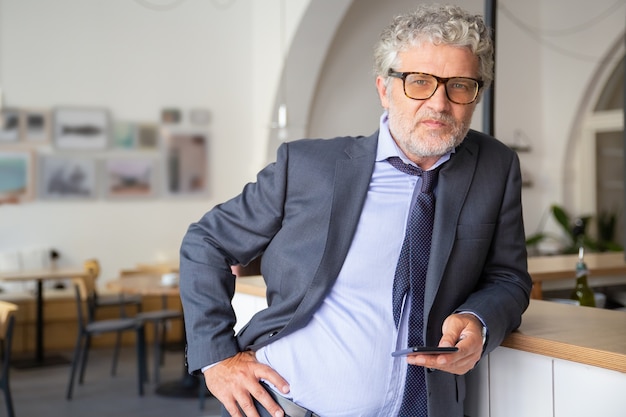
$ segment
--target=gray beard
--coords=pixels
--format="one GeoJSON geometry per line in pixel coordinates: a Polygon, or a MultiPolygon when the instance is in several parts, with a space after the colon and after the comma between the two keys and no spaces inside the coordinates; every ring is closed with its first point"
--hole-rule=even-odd
{"type": "Polygon", "coordinates": [[[416,137],[414,131],[406,130],[406,125],[397,125],[390,122],[390,127],[392,133],[397,132],[401,134],[396,139],[403,150],[409,154],[418,157],[435,157],[445,155],[461,144],[469,130],[469,122],[464,122],[458,123],[448,115],[429,113],[421,115],[416,124],[421,120],[428,119],[440,120],[454,127],[451,133],[444,140],[439,136],[435,134],[429,135],[425,137],[416,137]],[[400,129],[393,129],[396,127],[400,129]]]}

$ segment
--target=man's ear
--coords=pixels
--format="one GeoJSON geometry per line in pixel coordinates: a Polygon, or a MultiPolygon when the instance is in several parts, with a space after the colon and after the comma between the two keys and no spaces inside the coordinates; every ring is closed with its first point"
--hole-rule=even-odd
{"type": "Polygon", "coordinates": [[[376,81],[376,86],[379,97],[381,104],[381,105],[384,109],[388,109],[389,105],[389,102],[387,94],[389,89],[385,83],[386,79],[380,76],[377,76],[376,81]]]}

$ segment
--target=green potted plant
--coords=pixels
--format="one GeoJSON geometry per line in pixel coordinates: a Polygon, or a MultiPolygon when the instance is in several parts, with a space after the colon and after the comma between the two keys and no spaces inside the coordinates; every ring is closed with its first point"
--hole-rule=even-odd
{"type": "Polygon", "coordinates": [[[542,231],[534,234],[527,237],[526,244],[530,252],[536,252],[538,245],[548,239],[559,241],[561,248],[560,252],[564,254],[576,254],[581,246],[592,252],[617,251],[623,250],[622,246],[614,241],[615,229],[617,222],[617,215],[608,213],[601,213],[598,217],[597,221],[598,229],[598,239],[595,239],[589,235],[587,230],[592,218],[591,216],[582,216],[573,218],[561,207],[557,205],[552,205],[549,210],[556,222],[563,231],[563,235],[559,235],[542,231]]]}

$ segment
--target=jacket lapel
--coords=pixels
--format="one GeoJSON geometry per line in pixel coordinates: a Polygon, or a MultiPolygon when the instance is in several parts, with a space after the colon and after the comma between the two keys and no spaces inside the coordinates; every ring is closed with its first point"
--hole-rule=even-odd
{"type": "MultiPolygon", "coordinates": [[[[340,271],[346,257],[359,220],[361,211],[368,192],[369,185],[374,166],[378,139],[378,131],[371,136],[354,141],[345,149],[345,157],[337,159],[335,172],[333,196],[327,242],[322,258],[306,297],[303,303],[319,303],[333,284],[340,271]],[[321,290],[325,294],[313,293],[317,289],[321,290]]],[[[306,310],[308,306],[300,306],[306,310]]]]}
{"type": "Polygon", "coordinates": [[[425,306],[425,313],[430,310],[449,260],[450,255],[456,236],[456,230],[461,210],[473,178],[478,157],[478,146],[467,137],[450,159],[442,168],[439,174],[437,189],[437,195],[430,261],[426,281],[425,306]]]}

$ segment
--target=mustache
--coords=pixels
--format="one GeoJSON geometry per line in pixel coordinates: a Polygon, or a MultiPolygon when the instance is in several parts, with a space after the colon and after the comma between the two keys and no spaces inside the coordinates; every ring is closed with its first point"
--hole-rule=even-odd
{"type": "Polygon", "coordinates": [[[421,122],[425,120],[431,120],[448,124],[455,124],[456,121],[452,115],[445,113],[437,112],[430,110],[423,110],[425,111],[418,115],[417,122],[421,122]]]}

